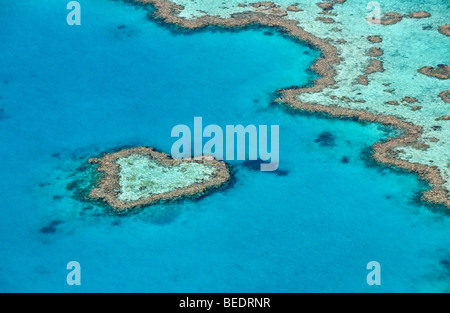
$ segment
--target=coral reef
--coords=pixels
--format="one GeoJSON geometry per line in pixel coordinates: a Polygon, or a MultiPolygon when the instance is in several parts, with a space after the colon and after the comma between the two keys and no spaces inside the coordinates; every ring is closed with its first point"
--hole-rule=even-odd
{"type": "Polygon", "coordinates": [[[122,150],[118,152],[107,154],[100,158],[89,158],[89,164],[98,164],[97,171],[104,174],[97,186],[90,191],[88,197],[95,200],[102,200],[118,212],[152,204],[158,201],[200,196],[209,190],[220,186],[229,180],[231,176],[226,164],[211,157],[205,157],[192,159],[176,160],[163,153],[157,152],[152,148],[138,147],[122,150]]]}
{"type": "Polygon", "coordinates": [[[450,36],[450,24],[445,24],[447,25],[443,25],[439,27],[439,31],[442,35],[443,34],[447,36],[450,36]]]}
{"type": "Polygon", "coordinates": [[[428,76],[433,77],[444,80],[446,79],[450,79],[450,65],[441,65],[435,68],[431,66],[426,66],[419,69],[418,72],[428,76]]]}
{"type": "MultiPolygon", "coordinates": [[[[365,32],[360,32],[359,37],[366,37],[370,43],[378,43],[384,53],[383,60],[367,59],[368,65],[359,72],[354,70],[360,68],[360,59],[356,60],[355,48],[369,45],[347,35],[348,31],[344,34],[342,26],[345,22],[340,18],[341,14],[351,18],[344,10],[339,10],[338,5],[346,1],[332,1],[333,6],[322,4],[316,5],[316,14],[333,16],[333,19],[303,12],[298,12],[299,18],[293,18],[293,12],[285,10],[278,2],[264,2],[257,5],[250,11],[245,11],[217,6],[218,2],[206,9],[202,2],[182,0],[134,0],[141,3],[154,5],[153,17],[166,23],[189,29],[195,29],[213,26],[232,28],[242,28],[248,25],[256,25],[273,27],[320,50],[323,54],[311,67],[320,77],[315,80],[313,85],[305,88],[292,87],[278,90],[280,97],[274,101],[295,109],[326,114],[332,117],[379,123],[402,130],[399,136],[373,145],[373,158],[380,163],[418,173],[420,177],[428,182],[430,188],[423,196],[423,200],[433,203],[443,204],[450,208],[450,200],[448,192],[450,184],[443,177],[449,177],[449,171],[440,161],[430,165],[430,157],[423,153],[433,148],[437,156],[437,145],[424,150],[413,148],[423,140],[424,132],[443,132],[439,137],[441,143],[445,135],[444,128],[445,116],[425,120],[409,114],[424,114],[425,106],[421,109],[401,105],[398,100],[388,99],[384,96],[377,101],[378,95],[363,99],[362,96],[356,99],[328,94],[332,92],[356,92],[355,97],[365,91],[352,86],[370,86],[367,76],[376,72],[384,74],[376,76],[377,86],[390,86],[393,82],[380,79],[388,71],[388,78],[395,70],[386,71],[384,67],[386,56],[385,44],[383,38],[391,35],[382,30],[390,27],[382,27],[378,35],[360,36],[365,32]],[[335,35],[339,34],[339,38],[334,39],[324,30],[327,24],[337,23],[341,26],[328,31],[335,35]],[[208,12],[200,16],[194,14],[191,7],[204,8],[208,12]],[[372,107],[363,105],[370,98],[372,107]],[[399,105],[385,105],[386,102],[394,103],[399,105]],[[350,79],[352,88],[346,84],[350,79]],[[272,9],[277,9],[273,15],[272,9]],[[355,80],[360,83],[355,85],[355,80]]],[[[393,12],[383,15],[384,25],[394,25],[407,16],[411,19],[428,17],[418,11],[405,15],[393,12]]],[[[421,72],[444,79],[448,76],[446,65],[440,65],[437,69],[425,68],[421,72]]],[[[302,4],[302,10],[314,11],[313,7],[302,4]]],[[[402,92],[391,87],[386,93],[392,94],[402,92]]],[[[440,29],[441,34],[449,30],[444,24],[440,29]]],[[[380,54],[380,50],[371,50],[372,55],[380,54]]],[[[367,31],[367,25],[362,24],[358,26],[367,31]]],[[[358,32],[359,28],[354,26],[351,31],[358,32]]],[[[394,84],[403,90],[405,85],[394,84]]],[[[370,57],[366,48],[363,53],[370,57]]],[[[412,95],[408,92],[410,99],[417,95],[412,95]]]]}
{"type": "Polygon", "coordinates": [[[418,12],[413,12],[407,17],[419,19],[423,18],[427,18],[431,17],[431,14],[427,12],[423,11],[416,11],[418,12]]]}
{"type": "Polygon", "coordinates": [[[450,103],[450,90],[447,90],[442,92],[439,94],[439,98],[440,96],[444,102],[449,103],[450,103]]]}

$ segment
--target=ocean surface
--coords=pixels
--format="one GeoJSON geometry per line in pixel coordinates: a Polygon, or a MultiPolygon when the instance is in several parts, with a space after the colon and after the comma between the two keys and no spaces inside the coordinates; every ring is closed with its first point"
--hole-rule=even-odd
{"type": "Polygon", "coordinates": [[[119,1],[91,0],[81,2],[81,26],[67,26],[67,1],[56,0],[34,1],[4,1],[0,7],[0,215],[0,292],[379,292],[450,292],[450,218],[444,211],[418,202],[419,193],[427,187],[415,175],[384,168],[371,163],[369,147],[393,132],[375,124],[364,124],[293,112],[272,103],[278,88],[310,84],[315,77],[308,69],[321,52],[282,36],[274,30],[253,28],[239,31],[208,30],[195,33],[178,32],[148,19],[146,9],[119,1]],[[194,116],[202,116],[204,125],[280,125],[280,164],[278,172],[259,172],[253,162],[232,161],[234,183],[201,199],[154,205],[127,215],[114,215],[110,210],[77,200],[68,186],[89,158],[125,146],[151,146],[169,154],[175,139],[170,137],[172,128],[179,124],[193,125],[194,116]],[[66,264],[75,260],[81,264],[81,286],[68,286],[66,264]],[[366,280],[370,260],[381,264],[381,286],[369,286],[366,280]]]}

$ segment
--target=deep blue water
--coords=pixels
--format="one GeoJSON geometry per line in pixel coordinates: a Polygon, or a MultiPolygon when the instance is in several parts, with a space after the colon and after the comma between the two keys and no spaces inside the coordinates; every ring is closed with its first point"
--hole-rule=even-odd
{"type": "Polygon", "coordinates": [[[365,125],[292,112],[270,104],[277,88],[310,83],[315,75],[307,70],[320,53],[266,29],[251,29],[238,32],[209,31],[187,34],[176,34],[148,20],[144,8],[107,0],[91,0],[82,2],[82,25],[70,27],[66,24],[66,1],[50,0],[44,3],[7,1],[0,8],[0,113],[0,213],[0,291],[47,291],[78,292],[107,291],[187,292],[416,291],[448,291],[450,279],[450,220],[447,216],[415,201],[424,186],[415,176],[373,166],[362,159],[363,151],[388,134],[377,125],[365,125]],[[90,206],[73,198],[73,192],[66,189],[78,167],[101,152],[127,145],[147,145],[169,153],[174,139],[170,137],[172,127],[178,124],[192,125],[194,116],[202,116],[204,124],[280,125],[280,173],[262,173],[241,162],[232,162],[235,178],[234,184],[197,201],[190,200],[156,205],[126,216],[116,216],[104,209],[90,206]],[[78,260],[82,269],[82,286],[67,286],[66,263],[78,260]],[[382,286],[368,286],[366,264],[378,260],[382,271],[382,286]]]}

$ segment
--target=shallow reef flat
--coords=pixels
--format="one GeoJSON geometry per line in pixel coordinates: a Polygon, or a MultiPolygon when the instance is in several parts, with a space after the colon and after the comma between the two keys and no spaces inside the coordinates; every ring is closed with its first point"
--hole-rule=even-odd
{"type": "Polygon", "coordinates": [[[262,1],[231,0],[226,2],[219,0],[135,0],[140,3],[154,5],[153,17],[167,23],[190,29],[203,28],[210,25],[232,28],[256,25],[273,27],[320,50],[323,54],[313,65],[311,69],[319,74],[312,87],[279,89],[280,97],[275,101],[297,109],[328,114],[332,117],[374,122],[401,129],[401,135],[373,145],[374,159],[381,163],[417,173],[431,186],[423,195],[423,200],[432,203],[442,204],[450,208],[450,122],[448,101],[450,50],[448,34],[449,25],[446,1],[436,0],[418,3],[410,1],[383,1],[380,5],[381,14],[379,20],[373,20],[369,12],[375,8],[367,8],[368,2],[360,0],[306,1],[297,2],[288,0],[262,1]]]}
{"type": "Polygon", "coordinates": [[[226,164],[211,157],[204,157],[186,160],[175,160],[165,153],[156,152],[153,148],[138,147],[129,149],[124,149],[118,152],[107,154],[100,158],[89,158],[89,163],[98,164],[97,171],[103,174],[96,187],[91,190],[87,197],[96,200],[103,200],[116,211],[123,211],[155,203],[164,200],[172,200],[187,197],[196,197],[215,187],[219,187],[230,179],[230,173],[226,164]]]}

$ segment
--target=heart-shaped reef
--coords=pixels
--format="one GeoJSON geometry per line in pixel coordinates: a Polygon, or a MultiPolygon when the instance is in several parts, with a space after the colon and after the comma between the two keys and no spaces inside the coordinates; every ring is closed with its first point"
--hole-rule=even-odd
{"type": "Polygon", "coordinates": [[[187,197],[193,197],[202,195],[208,190],[222,185],[230,179],[230,171],[225,162],[216,160],[212,157],[203,157],[191,159],[176,160],[164,153],[156,152],[153,148],[138,147],[122,150],[118,152],[107,154],[100,158],[89,158],[89,163],[98,164],[97,171],[104,174],[102,179],[98,182],[97,186],[90,191],[88,198],[104,201],[115,210],[119,212],[152,204],[164,200],[172,200],[187,197]]]}

